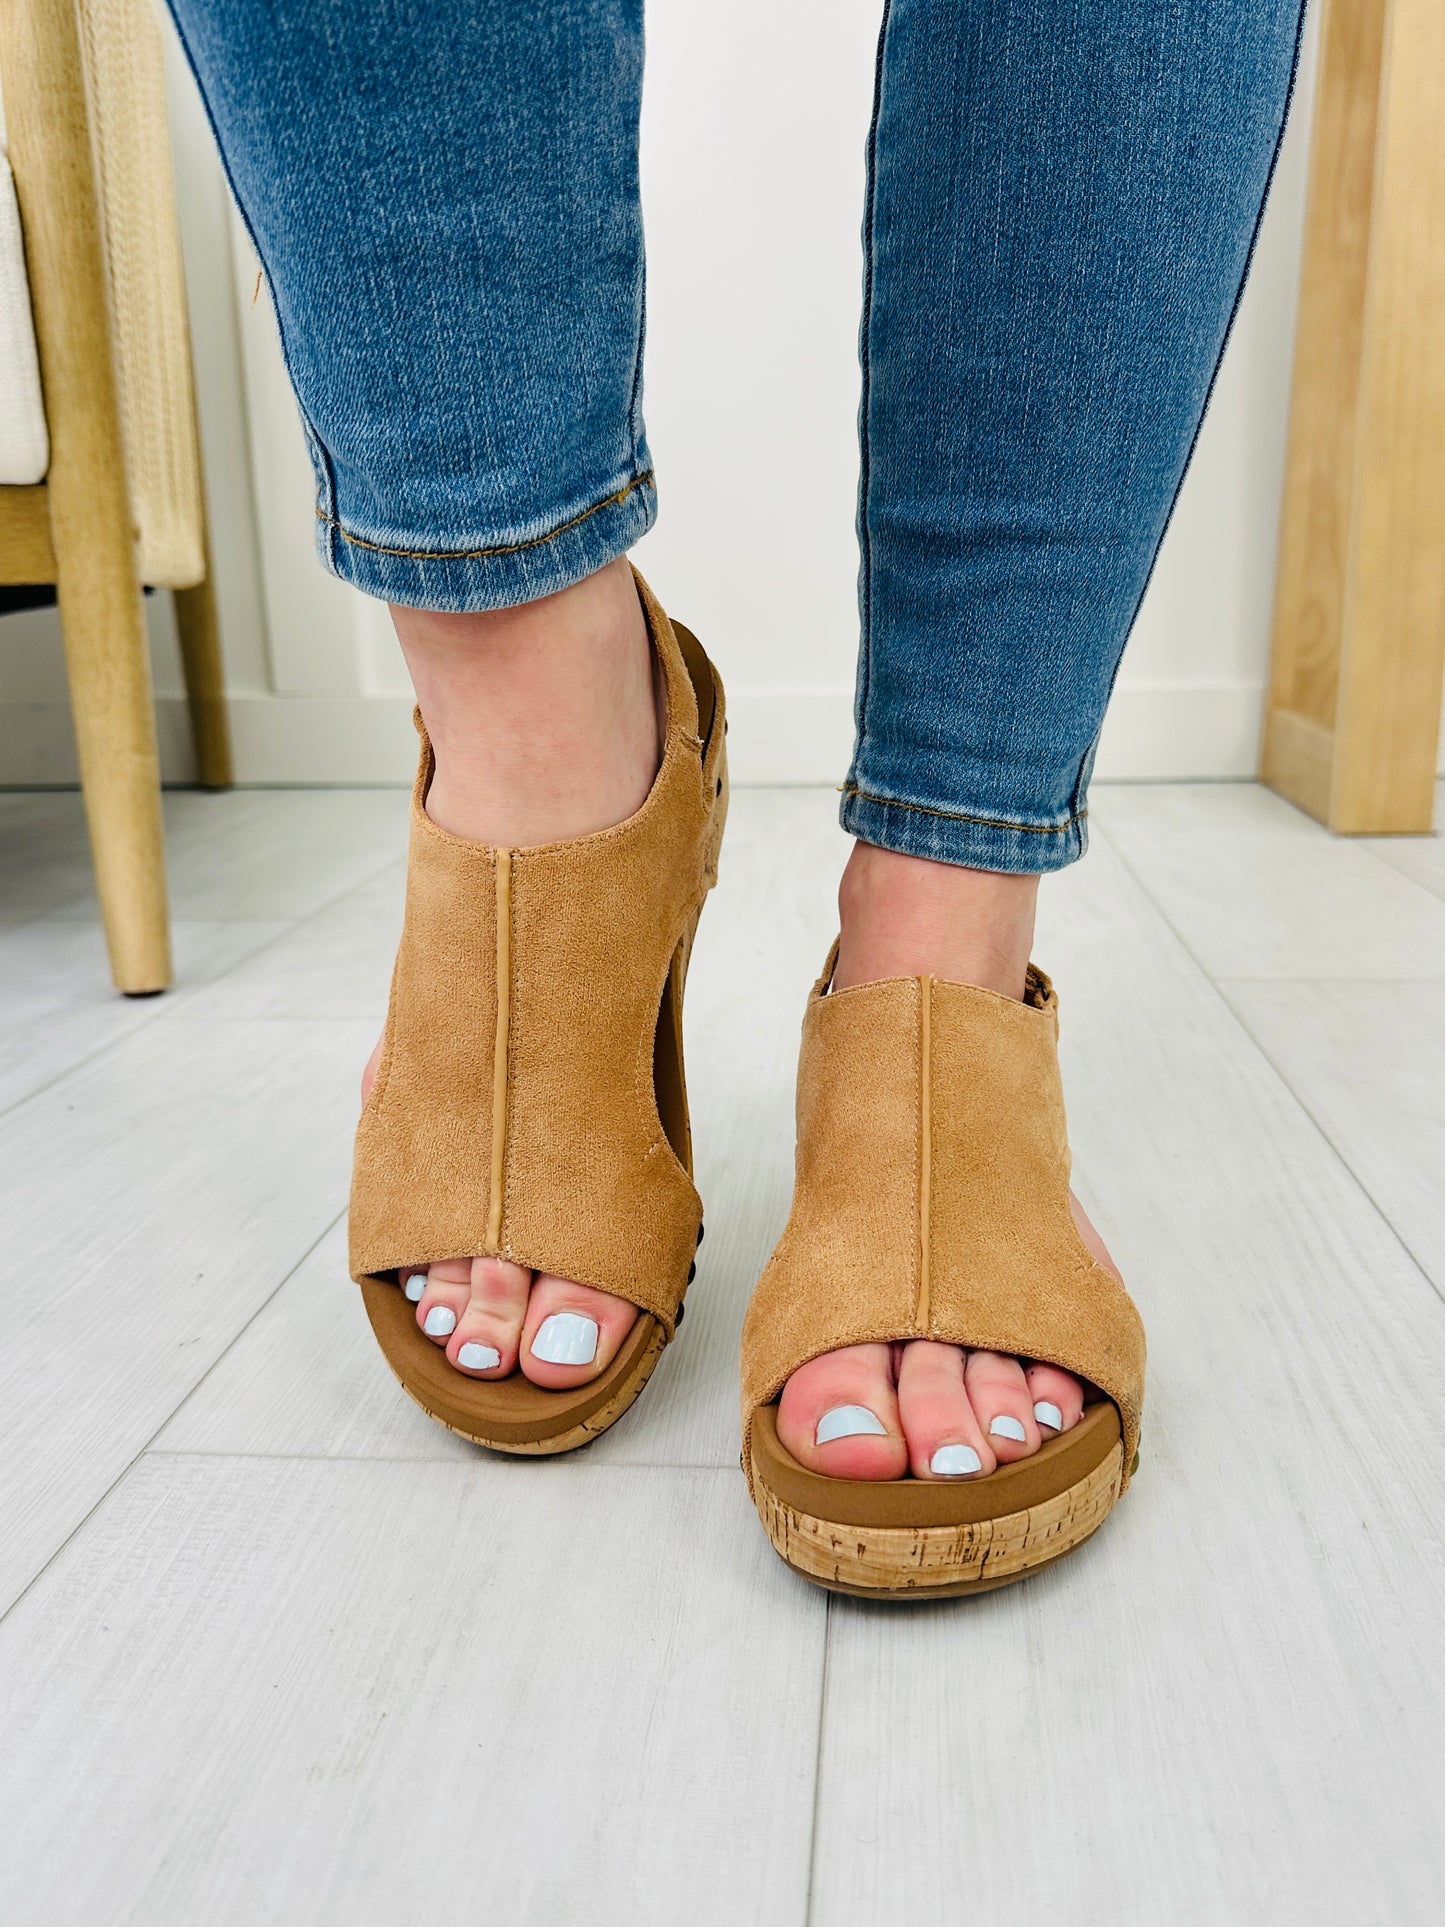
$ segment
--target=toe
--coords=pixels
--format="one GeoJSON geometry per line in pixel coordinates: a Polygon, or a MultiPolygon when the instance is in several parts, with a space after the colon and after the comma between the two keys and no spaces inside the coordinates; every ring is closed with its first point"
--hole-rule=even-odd
{"type": "Polygon", "coordinates": [[[970,1351],[964,1366],[964,1382],[972,1407],[998,1461],[1005,1464],[1028,1456],[1038,1450],[1041,1438],[1023,1368],[1017,1358],[984,1351],[970,1351]]]}
{"type": "Polygon", "coordinates": [[[979,1421],[965,1386],[965,1352],[958,1346],[919,1339],[904,1346],[899,1371],[898,1400],[913,1476],[932,1479],[980,1476],[994,1470],[997,1454],[979,1421]]]}
{"type": "Polygon", "coordinates": [[[832,1477],[879,1480],[901,1478],[907,1470],[907,1453],[893,1380],[890,1347],[882,1343],[845,1348],[810,1361],[796,1371],[783,1389],[778,1415],[778,1435],[785,1449],[803,1466],[832,1477]]]}
{"type": "MultiPolygon", "coordinates": [[[[425,1286],[416,1303],[416,1320],[425,1335],[439,1345],[445,1345],[452,1335],[468,1302],[471,1261],[467,1259],[438,1261],[427,1269],[425,1286]]],[[[407,1295],[410,1299],[415,1287],[413,1273],[407,1295]]]]}
{"type": "Polygon", "coordinates": [[[476,1258],[470,1261],[467,1302],[447,1343],[448,1360],[461,1371],[471,1376],[502,1377],[516,1369],[522,1327],[527,1311],[533,1275],[527,1268],[496,1258],[476,1258]]]}
{"type": "Polygon", "coordinates": [[[1045,1441],[1075,1426],[1083,1415],[1083,1386],[1078,1378],[1056,1366],[1039,1362],[1025,1366],[1025,1374],[1034,1419],[1045,1441]]]}
{"type": "Polygon", "coordinates": [[[539,1274],[532,1286],[522,1336],[520,1360],[523,1373],[538,1385],[557,1390],[582,1384],[597,1376],[612,1361],[637,1318],[637,1308],[622,1298],[553,1276],[539,1274]]]}

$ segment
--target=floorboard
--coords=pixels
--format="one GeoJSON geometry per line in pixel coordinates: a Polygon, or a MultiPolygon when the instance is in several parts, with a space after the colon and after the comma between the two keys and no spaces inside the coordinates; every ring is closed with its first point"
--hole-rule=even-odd
{"type": "Polygon", "coordinates": [[[17,1925],[384,1922],[829,1927],[945,1921],[1395,1923],[1433,1920],[1442,1886],[1445,1394],[1445,1016],[1445,878],[1438,839],[1337,841],[1265,791],[1220,785],[1096,790],[1091,857],[1044,888],[1037,956],[1058,981],[1077,1186],[1128,1276],[1149,1328],[1150,1380],[1138,1485],[1095,1542],[1036,1581],[971,1602],[897,1609],[822,1599],[770,1553],[737,1473],[736,1347],[745,1300],[788,1210],[795,1052],[804,999],[832,938],[842,840],[830,791],[738,792],[718,891],[703,921],[686,1005],[690,1084],[707,1234],[683,1329],[634,1414],[587,1451],[556,1463],[506,1461],[443,1434],[395,1388],[347,1280],[343,1215],[359,1072],[381,1026],[399,909],[407,798],[399,791],[167,797],[180,988],[131,1006],[108,993],[77,798],[0,794],[0,1174],[8,1264],[0,1280],[0,1620],[0,1919],[17,1925]]]}
{"type": "Polygon", "coordinates": [[[1445,1298],[1445,1026],[1438,987],[1429,983],[1297,982],[1290,984],[1224,982],[1222,987],[1241,1020],[1445,1298]]]}
{"type": "MultiPolygon", "coordinates": [[[[98,925],[50,915],[0,929],[0,1008],[5,1016],[0,1032],[0,1113],[116,1041],[166,1014],[166,998],[120,998],[111,983],[102,933],[98,925]]],[[[172,945],[180,991],[171,993],[170,1004],[229,971],[245,956],[271,943],[289,927],[285,922],[175,920],[172,924],[172,945]]]]}
{"type": "Polygon", "coordinates": [[[586,1463],[431,1465],[157,1456],[145,1461],[88,1524],[0,1630],[1,1782],[8,1845],[0,1860],[0,1918],[50,1927],[111,1923],[306,1923],[306,1927],[470,1927],[479,1920],[539,1927],[801,1925],[805,1906],[824,1619],[822,1598],[797,1592],[762,1540],[738,1480],[717,1473],[588,1467],[586,1463]]]}
{"type": "Polygon", "coordinates": [[[345,1207],[356,1065],[367,1046],[365,1028],[354,1025],[157,1023],[127,1038],[0,1118],[0,1170],[4,1179],[6,1268],[0,1290],[0,1458],[5,1478],[0,1554],[0,1607],[33,1577],[345,1207]]]}
{"type": "Polygon", "coordinates": [[[1437,786],[1435,812],[1436,830],[1433,835],[1384,837],[1364,840],[1366,847],[1383,860],[1438,896],[1445,897],[1445,835],[1438,826],[1445,825],[1445,780],[1437,786]]]}
{"type": "Polygon", "coordinates": [[[1103,790],[1090,805],[1093,821],[1126,860],[1208,975],[1233,978],[1343,977],[1347,978],[1445,978],[1445,904],[1359,841],[1329,838],[1317,824],[1272,793],[1251,785],[1220,784],[1170,787],[1116,786],[1103,790]]]}
{"type": "Polygon", "coordinates": [[[1149,1328],[1150,1370],[1139,1479],[1117,1514],[1081,1553],[1027,1584],[965,1604],[897,1612],[840,1599],[832,1611],[815,1876],[813,1927],[880,1919],[906,1894],[906,1918],[983,1920],[1380,1922],[1429,1918],[1442,1872],[1440,1747],[1445,1691],[1438,1667],[1445,1446],[1437,1423],[1445,1361],[1445,1308],[1357,1182],[1113,855],[1103,847],[1051,891],[1049,966],[1058,968],[1078,1186],[1119,1257],[1149,1328]]]}

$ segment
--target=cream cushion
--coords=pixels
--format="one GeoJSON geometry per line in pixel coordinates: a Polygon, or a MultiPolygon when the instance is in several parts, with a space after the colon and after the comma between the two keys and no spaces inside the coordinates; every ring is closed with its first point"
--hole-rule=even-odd
{"type": "Polygon", "coordinates": [[[12,175],[0,139],[0,485],[31,485],[43,480],[48,462],[48,442],[20,224],[12,175]]]}
{"type": "MultiPolygon", "coordinates": [[[[165,84],[164,46],[154,0],[80,0],[79,10],[88,107],[97,166],[109,309],[128,491],[136,536],[137,574],[145,584],[174,588],[192,587],[205,576],[204,514],[183,270],[176,220],[165,84]]],[[[0,214],[0,483],[39,482],[46,468],[46,432],[13,184],[7,170],[0,214]]]]}

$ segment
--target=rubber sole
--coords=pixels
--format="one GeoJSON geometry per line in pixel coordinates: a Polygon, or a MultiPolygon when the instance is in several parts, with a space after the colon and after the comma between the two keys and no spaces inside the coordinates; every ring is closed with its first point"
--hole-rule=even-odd
{"type": "Polygon", "coordinates": [[[648,1314],[640,1314],[616,1356],[598,1378],[566,1392],[536,1386],[517,1372],[502,1380],[473,1379],[451,1366],[443,1351],[417,1330],[415,1308],[393,1282],[367,1277],[361,1284],[365,1307],[379,1345],[400,1385],[427,1415],[456,1435],[497,1451],[523,1456],[547,1456],[579,1448],[607,1429],[638,1399],[667,1343],[662,1326],[648,1314]]]}
{"type": "Polygon", "coordinates": [[[777,1439],[773,1407],[755,1415],[753,1433],[753,1490],[759,1515],[774,1549],[794,1572],[825,1589],[856,1597],[928,1600],[977,1594],[1022,1580],[1071,1552],[1103,1524],[1119,1495],[1124,1458],[1117,1411],[1106,1401],[1090,1407],[1080,1425],[1031,1456],[979,1480],[951,1482],[911,1480],[869,1482],[829,1479],[799,1466],[777,1439]]]}

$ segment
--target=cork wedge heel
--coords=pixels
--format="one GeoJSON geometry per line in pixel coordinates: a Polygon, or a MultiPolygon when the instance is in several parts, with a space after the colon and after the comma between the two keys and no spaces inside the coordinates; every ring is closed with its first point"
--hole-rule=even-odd
{"type": "Polygon", "coordinates": [[[434,762],[424,729],[413,799],[405,917],[377,1076],[358,1124],[350,1210],[350,1266],[382,1352],[407,1393],[443,1426],[475,1442],[516,1455],[556,1454],[584,1444],[615,1422],[637,1398],[679,1323],[702,1232],[702,1206],[694,1185],[682,1043],[682,1000],[697,921],[716,874],[728,800],[722,683],[694,635],[670,620],[637,577],[668,709],[663,754],[652,789],[637,813],[616,827],[558,844],[513,850],[467,842],[437,828],[424,809],[434,762]],[[519,1375],[488,1381],[460,1373],[421,1331],[398,1282],[400,1270],[458,1256],[494,1256],[603,1290],[637,1305],[640,1314],[614,1360],[589,1384],[549,1391],[519,1375]]]}
{"type": "Polygon", "coordinates": [[[1058,1000],[1047,977],[1030,967],[1026,1002],[927,976],[830,989],[836,946],[806,1008],[799,1070],[797,1170],[792,1215],[749,1304],[742,1337],[743,1471],[772,1545],[797,1573],[831,1590],[871,1597],[927,1599],[980,1593],[1025,1577],[1077,1547],[1103,1523],[1136,1469],[1145,1357],[1143,1326],[1126,1290],[1082,1245],[1069,1210],[1069,1156],[1057,1057],[1058,1000]],[[1090,1386],[1081,1422],[1028,1457],[971,1480],[852,1481],[827,1477],[799,1465],[778,1439],[776,1402],[790,1375],[809,1359],[850,1345],[921,1337],[1056,1363],[1090,1386]]]}

